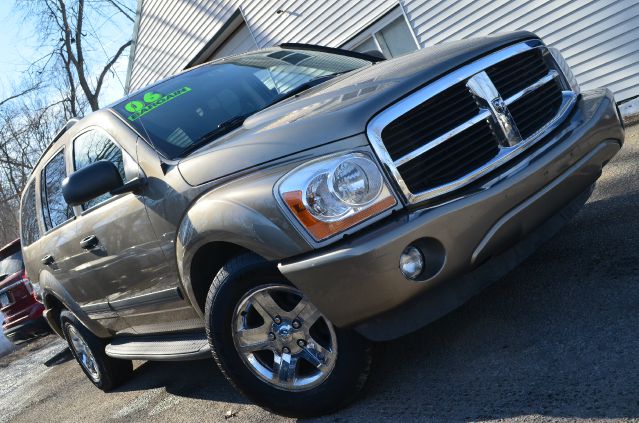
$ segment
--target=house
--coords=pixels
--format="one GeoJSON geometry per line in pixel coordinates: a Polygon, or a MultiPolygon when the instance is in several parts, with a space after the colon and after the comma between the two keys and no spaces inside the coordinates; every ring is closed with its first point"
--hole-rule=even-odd
{"type": "Polygon", "coordinates": [[[584,90],[605,86],[613,90],[619,102],[639,96],[639,2],[632,0],[609,1],[561,0],[250,0],[139,0],[132,52],[127,77],[127,90],[134,90],[187,68],[221,57],[288,42],[310,43],[362,51],[376,49],[391,57],[443,42],[514,30],[528,30],[537,33],[548,44],[560,48],[584,90]]]}

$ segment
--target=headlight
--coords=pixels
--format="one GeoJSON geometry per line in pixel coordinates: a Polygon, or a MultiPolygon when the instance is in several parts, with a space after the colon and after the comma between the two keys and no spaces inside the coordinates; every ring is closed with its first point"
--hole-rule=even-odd
{"type": "Polygon", "coordinates": [[[345,230],[396,205],[397,201],[386,184],[379,168],[369,157],[361,153],[351,153],[344,155],[321,159],[298,167],[283,178],[278,188],[280,196],[290,212],[300,222],[316,241],[320,241],[345,230]]]}
{"type": "Polygon", "coordinates": [[[580,88],[578,83],[572,71],[560,52],[557,48],[552,48],[551,46],[548,50],[559,67],[559,68],[566,80],[570,86],[571,90],[577,94],[581,93],[580,92],[580,88]]]}

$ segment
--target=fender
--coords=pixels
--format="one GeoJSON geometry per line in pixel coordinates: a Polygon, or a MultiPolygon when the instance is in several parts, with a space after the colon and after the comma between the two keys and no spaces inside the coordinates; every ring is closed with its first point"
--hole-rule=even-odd
{"type": "Polygon", "coordinates": [[[193,305],[197,304],[191,280],[191,266],[194,256],[201,247],[214,242],[222,242],[229,243],[253,252],[270,261],[274,261],[308,251],[312,249],[282,213],[273,197],[273,187],[279,178],[292,166],[288,165],[280,167],[239,179],[205,194],[195,201],[182,218],[176,237],[176,256],[179,275],[185,293],[193,305]]]}
{"type": "Polygon", "coordinates": [[[280,178],[300,164],[324,155],[333,154],[341,151],[348,152],[362,148],[368,148],[368,142],[363,133],[355,136],[331,142],[319,147],[304,151],[263,165],[240,177],[211,189],[192,202],[180,221],[175,242],[175,251],[179,276],[184,292],[198,313],[200,312],[191,279],[191,266],[193,258],[200,248],[210,243],[219,242],[229,243],[253,252],[270,261],[277,261],[311,251],[313,247],[308,243],[283,213],[274,196],[273,190],[280,178]]]}

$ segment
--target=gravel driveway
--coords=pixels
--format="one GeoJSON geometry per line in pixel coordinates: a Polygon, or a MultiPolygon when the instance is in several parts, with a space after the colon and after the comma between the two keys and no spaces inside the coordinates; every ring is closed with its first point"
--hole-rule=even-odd
{"type": "MultiPolygon", "coordinates": [[[[559,235],[515,271],[453,313],[417,333],[377,347],[377,359],[367,392],[350,408],[320,421],[439,421],[496,420],[514,421],[639,420],[639,211],[639,126],[629,129],[623,151],[607,167],[588,205],[559,235]]],[[[228,386],[212,361],[177,363],[138,363],[133,380],[115,392],[106,395],[94,388],[64,351],[63,344],[51,336],[30,347],[33,352],[22,349],[0,360],[0,422],[80,422],[131,421],[182,422],[222,421],[236,422],[285,420],[249,404],[228,386]]]]}

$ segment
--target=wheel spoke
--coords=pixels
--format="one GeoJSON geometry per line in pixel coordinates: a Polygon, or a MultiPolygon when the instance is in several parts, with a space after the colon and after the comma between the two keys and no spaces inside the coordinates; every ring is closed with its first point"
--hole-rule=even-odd
{"type": "Polygon", "coordinates": [[[277,305],[268,291],[262,291],[254,294],[251,300],[251,304],[255,309],[265,320],[269,320],[273,318],[278,314],[282,313],[282,309],[277,305]]]}
{"type": "Polygon", "coordinates": [[[317,368],[321,367],[325,363],[317,350],[310,348],[305,347],[302,350],[301,356],[313,366],[317,368]]]}
{"type": "Polygon", "coordinates": [[[271,284],[258,287],[246,293],[235,308],[232,324],[235,349],[249,370],[258,378],[267,383],[288,391],[303,391],[320,385],[329,376],[337,361],[337,339],[331,323],[295,287],[271,284]],[[315,326],[325,339],[325,348],[311,336],[311,330],[315,326]],[[256,313],[262,317],[263,323],[257,328],[251,327],[256,313]],[[281,295],[291,307],[282,308],[275,300],[279,300],[281,295]],[[302,359],[304,371],[298,370],[302,359]],[[270,351],[266,354],[259,353],[270,351]]]}
{"type": "Polygon", "coordinates": [[[238,342],[238,346],[242,352],[250,352],[264,350],[272,348],[272,342],[268,335],[268,326],[265,324],[257,328],[239,330],[236,334],[236,338],[238,342]]]}
{"type": "Polygon", "coordinates": [[[97,381],[100,377],[96,362],[89,346],[73,326],[69,326],[69,332],[68,334],[70,342],[70,346],[74,352],[80,365],[85,369],[93,380],[97,381]]]}
{"type": "Polygon", "coordinates": [[[289,386],[293,386],[295,382],[297,364],[298,362],[298,358],[289,354],[285,354],[277,355],[276,353],[274,363],[274,377],[282,384],[289,386]]]}
{"type": "Polygon", "coordinates": [[[332,352],[326,349],[316,341],[311,338],[310,339],[306,346],[302,350],[302,356],[312,365],[317,368],[327,364],[332,358],[332,352]]]}
{"type": "Polygon", "coordinates": [[[298,316],[307,306],[310,303],[307,301],[302,297],[301,297],[298,302],[296,306],[289,312],[290,316],[294,317],[294,318],[298,316]]]}
{"type": "Polygon", "coordinates": [[[295,316],[298,320],[301,320],[306,327],[309,328],[322,316],[318,309],[309,303],[308,301],[303,300],[294,308],[295,316]],[[297,310],[299,307],[299,311],[297,310]]]}

